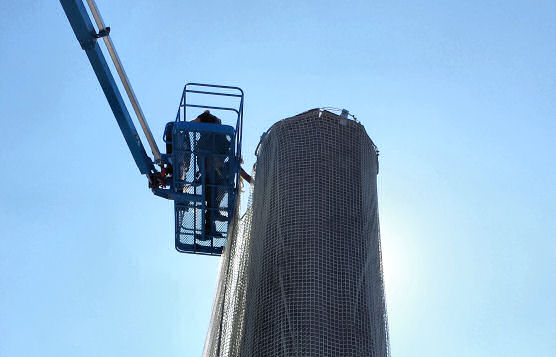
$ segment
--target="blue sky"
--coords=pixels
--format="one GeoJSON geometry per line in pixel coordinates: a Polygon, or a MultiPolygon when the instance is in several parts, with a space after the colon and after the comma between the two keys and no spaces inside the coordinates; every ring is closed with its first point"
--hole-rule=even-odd
{"type": "MultiPolygon", "coordinates": [[[[380,150],[379,199],[392,356],[555,356],[556,352],[556,5],[555,1],[282,1],[97,1],[155,136],[160,140],[165,123],[174,118],[183,84],[192,81],[238,85],[246,90],[244,157],[248,167],[255,161],[253,153],[261,133],[277,120],[318,106],[346,107],[359,118],[380,150]]],[[[178,254],[173,247],[173,204],[153,196],[139,174],[83,51],[79,47],[58,1],[0,2],[0,75],[0,162],[3,168],[0,183],[0,356],[200,356],[209,319],[219,259],[178,254]]]]}

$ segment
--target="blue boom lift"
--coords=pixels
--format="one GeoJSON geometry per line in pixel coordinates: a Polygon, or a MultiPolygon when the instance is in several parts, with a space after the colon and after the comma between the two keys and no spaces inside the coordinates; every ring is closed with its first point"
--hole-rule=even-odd
{"type": "Polygon", "coordinates": [[[148,177],[149,187],[155,195],[174,201],[175,221],[175,244],[178,251],[188,253],[220,255],[226,243],[229,225],[235,213],[240,182],[243,111],[244,92],[237,87],[195,83],[189,83],[185,85],[175,120],[167,124],[164,131],[166,153],[161,154],[130,84],[110,37],[110,27],[105,26],[94,0],[86,0],[97,26],[96,30],[82,0],[60,0],[62,6],[79,43],[87,55],[140,172],[148,177]],[[102,37],[151,149],[154,160],[147,154],[98,42],[102,37]],[[204,113],[195,120],[187,120],[188,108],[230,114],[234,121],[235,126],[220,124],[218,119],[208,113],[204,113]],[[223,97],[235,101],[233,106],[202,105],[191,102],[191,95],[198,97],[223,97]]]}

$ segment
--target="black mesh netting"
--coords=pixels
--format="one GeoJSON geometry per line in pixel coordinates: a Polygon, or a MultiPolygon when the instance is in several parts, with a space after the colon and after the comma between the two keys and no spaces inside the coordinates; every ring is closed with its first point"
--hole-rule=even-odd
{"type": "Polygon", "coordinates": [[[383,283],[376,186],[378,164],[376,148],[360,123],[317,109],[277,122],[262,139],[256,166],[256,182],[251,193],[249,208],[242,219],[236,218],[231,224],[228,244],[223,254],[212,318],[205,346],[204,356],[389,356],[388,332],[383,283]]]}

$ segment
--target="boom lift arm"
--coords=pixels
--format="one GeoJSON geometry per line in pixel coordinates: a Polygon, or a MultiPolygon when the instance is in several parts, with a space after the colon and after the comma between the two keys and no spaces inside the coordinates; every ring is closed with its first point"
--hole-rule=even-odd
{"type": "Polygon", "coordinates": [[[104,25],[93,0],[87,0],[99,27],[99,32],[97,33],[84,5],[82,0],[59,0],[62,6],[73,30],[82,48],[86,53],[118,124],[141,174],[147,175],[151,181],[156,180],[157,174],[153,161],[147,154],[129,113],[103,53],[97,41],[100,38],[104,38],[112,58],[123,82],[131,102],[134,107],[156,160],[160,160],[160,153],[132,90],[109,36],[110,28],[104,25]]]}
{"type": "Polygon", "coordinates": [[[105,26],[94,0],[86,0],[99,30],[96,31],[82,0],[59,0],[82,48],[86,53],[140,172],[149,178],[149,186],[155,195],[174,201],[175,225],[175,246],[178,251],[197,254],[221,255],[226,244],[229,228],[236,213],[240,183],[240,174],[244,92],[238,87],[196,83],[189,83],[185,86],[175,120],[167,124],[163,134],[167,153],[161,154],[149,128],[109,35],[111,29],[105,26]],[[99,37],[103,39],[148,142],[154,157],[154,162],[147,154],[98,42],[99,37]],[[192,103],[187,95],[217,98],[229,98],[234,102],[234,106],[192,103]],[[224,114],[231,114],[236,126],[224,124],[218,117],[211,114],[208,109],[224,114]],[[194,121],[187,117],[187,109],[207,110],[194,121]],[[160,172],[155,168],[155,164],[160,167],[160,172]]]}

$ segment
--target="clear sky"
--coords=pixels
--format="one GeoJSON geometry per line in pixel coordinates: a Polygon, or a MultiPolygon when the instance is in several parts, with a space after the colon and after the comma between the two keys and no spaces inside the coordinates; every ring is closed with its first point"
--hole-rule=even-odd
{"type": "MultiPolygon", "coordinates": [[[[318,106],[346,107],[359,118],[380,150],[379,199],[392,356],[556,356],[556,1],[463,1],[196,1],[96,0],[160,146],[164,124],[174,118],[183,85],[188,81],[238,85],[246,90],[244,157],[248,167],[255,161],[253,153],[261,133],[278,120],[318,106]]],[[[57,1],[0,1],[0,166],[0,356],[200,356],[211,310],[219,258],[177,254],[173,247],[173,204],[153,196],[137,170],[93,72],[57,1]]]]}

